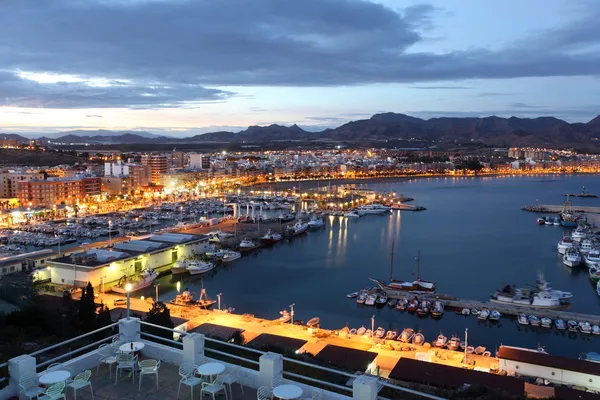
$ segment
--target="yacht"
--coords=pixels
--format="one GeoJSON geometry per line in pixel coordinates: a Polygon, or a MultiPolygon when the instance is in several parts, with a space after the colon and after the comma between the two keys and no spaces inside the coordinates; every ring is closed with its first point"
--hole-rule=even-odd
{"type": "Polygon", "coordinates": [[[592,282],[597,283],[600,281],[600,266],[596,265],[589,267],[589,276],[592,281],[592,282]]]}
{"type": "MultiPolygon", "coordinates": [[[[417,252],[417,259],[416,280],[410,281],[405,281],[393,279],[387,281],[382,281],[372,278],[368,278],[375,283],[384,291],[389,295],[396,296],[400,296],[408,292],[420,293],[431,292],[436,292],[436,283],[431,282],[420,279],[420,251],[417,252]]],[[[393,243],[392,248],[390,268],[390,276],[393,269],[393,243]]]]}
{"type": "Polygon", "coordinates": [[[513,286],[507,285],[496,293],[490,296],[490,301],[495,303],[512,304],[523,307],[542,308],[560,308],[569,306],[573,296],[571,293],[552,289],[540,273],[535,289],[517,288],[513,286]]]}
{"type": "Polygon", "coordinates": [[[238,247],[239,251],[242,252],[249,252],[254,250],[261,246],[258,244],[251,240],[245,239],[240,242],[240,243],[238,247]]]}
{"type": "Polygon", "coordinates": [[[541,326],[545,328],[551,328],[552,326],[552,319],[551,319],[547,317],[542,317],[541,320],[541,326]]]}
{"type": "Polygon", "coordinates": [[[490,314],[490,312],[489,310],[484,308],[484,309],[481,310],[477,317],[479,319],[477,320],[481,320],[486,321],[490,314]]]}
{"type": "Polygon", "coordinates": [[[307,223],[309,228],[319,228],[324,226],[325,224],[324,220],[322,218],[318,217],[314,217],[307,223]]]}
{"type": "Polygon", "coordinates": [[[383,206],[372,204],[368,205],[358,207],[358,210],[363,212],[366,214],[371,214],[380,215],[385,213],[389,213],[390,209],[388,208],[383,208],[383,206]]]}
{"type": "Polygon", "coordinates": [[[308,223],[298,222],[293,225],[294,226],[290,225],[286,226],[284,233],[286,236],[296,236],[302,234],[306,232],[308,228],[308,223]]]}
{"type": "Polygon", "coordinates": [[[592,330],[592,328],[589,322],[579,322],[578,326],[581,333],[586,334],[591,334],[592,330]]]}
{"type": "Polygon", "coordinates": [[[400,341],[406,343],[410,342],[414,335],[414,330],[410,328],[407,328],[403,330],[398,339],[400,341]]]}
{"type": "Polygon", "coordinates": [[[231,262],[240,258],[241,257],[241,253],[229,250],[224,250],[222,255],[219,259],[224,263],[226,263],[231,262]]]}
{"type": "Polygon", "coordinates": [[[565,251],[563,258],[563,264],[571,268],[581,265],[582,261],[582,257],[578,250],[575,248],[570,248],[565,251]]]}
{"type": "Polygon", "coordinates": [[[351,211],[343,214],[344,217],[349,218],[359,218],[361,217],[358,213],[351,211]]]}
{"type": "Polygon", "coordinates": [[[574,247],[574,243],[573,239],[569,236],[565,236],[559,241],[557,245],[557,249],[560,254],[564,254],[566,249],[574,247]]]}
{"type": "Polygon", "coordinates": [[[154,281],[157,277],[157,273],[153,270],[144,269],[140,273],[133,277],[129,279],[125,276],[120,279],[117,285],[113,286],[111,290],[117,293],[125,294],[127,293],[126,286],[127,284],[131,284],[131,292],[134,292],[143,289],[152,285],[154,281]]]}
{"type": "Polygon", "coordinates": [[[205,273],[210,271],[215,268],[215,264],[211,263],[202,262],[195,260],[193,260],[188,263],[187,269],[191,275],[196,275],[205,273]]]}
{"type": "Polygon", "coordinates": [[[518,321],[520,325],[529,325],[529,320],[525,314],[520,313],[519,315],[518,313],[518,321]]]}
{"type": "Polygon", "coordinates": [[[415,334],[414,334],[412,338],[412,343],[415,345],[422,345],[425,343],[425,339],[424,335],[420,332],[415,334]]]}
{"type": "Polygon", "coordinates": [[[594,246],[594,241],[593,243],[592,239],[586,238],[587,239],[583,239],[580,243],[579,249],[582,255],[583,253],[584,255],[588,253],[592,250],[594,246]]]}
{"type": "Polygon", "coordinates": [[[533,314],[528,316],[528,320],[530,325],[536,327],[540,326],[541,322],[539,318],[533,314]]]}
{"type": "Polygon", "coordinates": [[[172,274],[175,275],[185,273],[187,272],[187,261],[182,259],[183,260],[177,260],[170,269],[172,274]]]}
{"type": "Polygon", "coordinates": [[[264,235],[260,238],[263,243],[268,245],[273,244],[281,240],[282,239],[282,235],[278,233],[274,232],[273,232],[269,229],[266,233],[265,235],[264,235]]]}
{"type": "Polygon", "coordinates": [[[434,347],[442,348],[446,346],[448,339],[441,332],[437,339],[433,342],[434,347]]]}
{"type": "Polygon", "coordinates": [[[590,268],[599,264],[600,264],[600,249],[598,248],[592,248],[584,257],[584,259],[586,266],[590,268]]]}

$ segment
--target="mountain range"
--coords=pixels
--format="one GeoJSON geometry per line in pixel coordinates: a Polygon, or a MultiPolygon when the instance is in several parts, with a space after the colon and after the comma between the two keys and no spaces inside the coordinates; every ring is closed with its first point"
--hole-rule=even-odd
{"type": "MultiPolygon", "coordinates": [[[[267,126],[251,126],[239,132],[218,131],[184,138],[176,138],[156,135],[145,131],[80,130],[56,133],[38,138],[46,142],[105,144],[143,144],[154,143],[158,144],[195,143],[257,143],[275,141],[330,141],[356,143],[368,143],[393,140],[416,140],[434,143],[460,143],[477,141],[489,145],[506,147],[513,146],[529,146],[591,148],[600,148],[600,115],[587,123],[570,123],[554,117],[524,118],[511,117],[507,118],[492,116],[482,118],[472,117],[446,117],[423,119],[397,113],[380,113],[366,119],[348,122],[334,129],[328,129],[318,132],[309,132],[295,125],[285,126],[275,124],[267,126]]],[[[0,137],[14,138],[24,141],[28,139],[18,135],[0,133],[0,137]]]]}

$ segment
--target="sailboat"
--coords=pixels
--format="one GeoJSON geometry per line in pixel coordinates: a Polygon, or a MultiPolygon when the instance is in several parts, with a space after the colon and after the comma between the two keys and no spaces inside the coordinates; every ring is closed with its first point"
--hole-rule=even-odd
{"type": "Polygon", "coordinates": [[[393,268],[394,246],[394,242],[392,242],[391,260],[390,269],[390,278],[388,282],[381,281],[373,278],[368,278],[374,282],[384,291],[389,295],[396,296],[400,296],[404,292],[411,292],[418,293],[429,292],[427,293],[435,292],[436,288],[436,283],[425,281],[420,279],[420,250],[418,250],[416,261],[417,261],[417,269],[416,271],[417,275],[416,280],[412,281],[393,280],[393,268]]]}

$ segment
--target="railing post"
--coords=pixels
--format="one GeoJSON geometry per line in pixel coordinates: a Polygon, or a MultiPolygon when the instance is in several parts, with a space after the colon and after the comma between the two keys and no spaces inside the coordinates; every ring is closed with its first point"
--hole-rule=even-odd
{"type": "Polygon", "coordinates": [[[183,362],[190,362],[197,365],[201,363],[204,356],[205,340],[205,335],[197,333],[194,332],[184,336],[183,339],[183,362]]]}
{"type": "Polygon", "coordinates": [[[259,386],[271,387],[273,378],[277,377],[282,378],[283,370],[283,358],[281,354],[271,352],[267,352],[259,358],[259,386]]]}
{"type": "Polygon", "coordinates": [[[362,375],[356,378],[353,383],[353,399],[360,400],[376,400],[378,392],[377,378],[362,375]]]}
{"type": "Polygon", "coordinates": [[[19,391],[19,384],[21,377],[29,375],[37,375],[36,366],[36,360],[34,357],[27,355],[22,355],[17,357],[10,359],[8,365],[10,380],[10,384],[14,389],[16,395],[19,391]]]}
{"type": "Polygon", "coordinates": [[[140,341],[140,332],[141,326],[139,318],[132,318],[128,319],[124,318],[119,320],[119,332],[121,341],[127,342],[140,341]]]}

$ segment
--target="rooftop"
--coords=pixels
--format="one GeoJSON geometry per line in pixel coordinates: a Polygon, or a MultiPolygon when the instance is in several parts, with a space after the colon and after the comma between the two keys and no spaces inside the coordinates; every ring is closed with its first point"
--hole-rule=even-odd
{"type": "Polygon", "coordinates": [[[498,358],[507,360],[516,361],[548,367],[577,372],[593,375],[600,376],[600,363],[563,357],[550,355],[539,352],[508,346],[501,346],[498,352],[498,358]]]}

